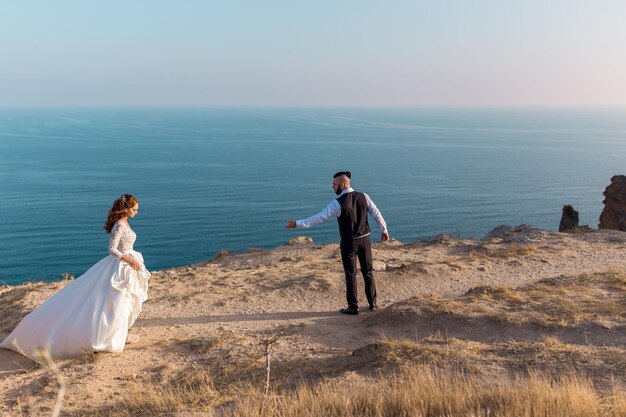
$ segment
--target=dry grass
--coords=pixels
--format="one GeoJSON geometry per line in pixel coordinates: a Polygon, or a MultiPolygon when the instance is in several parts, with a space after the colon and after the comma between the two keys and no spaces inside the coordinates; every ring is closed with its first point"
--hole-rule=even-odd
{"type": "Polygon", "coordinates": [[[179,342],[194,359],[195,367],[189,368],[173,381],[184,379],[183,374],[188,371],[194,374],[202,370],[208,372],[211,376],[211,382],[216,389],[223,391],[233,386],[239,386],[246,383],[261,384],[264,378],[264,346],[261,341],[228,332],[224,332],[215,337],[197,337],[179,342]]]}
{"type": "Polygon", "coordinates": [[[478,246],[468,249],[466,258],[474,260],[481,259],[483,260],[487,258],[505,258],[505,259],[532,255],[536,253],[538,249],[536,245],[532,244],[527,244],[509,243],[511,244],[500,245],[493,248],[485,246],[478,246]]]}
{"type": "Polygon", "coordinates": [[[197,337],[179,342],[188,349],[197,352],[204,354],[207,354],[225,343],[225,338],[222,337],[204,336],[197,337]]]}
{"type": "Polygon", "coordinates": [[[222,394],[215,389],[213,379],[207,371],[199,367],[192,367],[180,373],[174,378],[166,383],[129,381],[126,393],[126,398],[112,406],[101,409],[88,414],[82,412],[75,415],[120,416],[144,416],[167,415],[172,412],[185,410],[202,411],[211,411],[214,407],[232,400],[230,396],[222,394]]]}
{"type": "Polygon", "coordinates": [[[494,415],[506,417],[521,416],[569,416],[626,416],[623,392],[616,392],[614,396],[601,397],[586,380],[573,377],[554,380],[542,376],[534,375],[524,379],[510,380],[499,378],[489,380],[479,377],[447,374],[432,370],[402,373],[385,380],[345,386],[334,383],[326,383],[314,388],[304,386],[295,392],[271,399],[264,403],[261,397],[253,392],[246,398],[240,399],[230,408],[216,414],[226,416],[321,416],[336,417],[361,416],[442,416],[485,416],[494,415]]]}
{"type": "Polygon", "coordinates": [[[61,288],[70,281],[61,281],[53,283],[45,283],[41,282],[35,283],[26,283],[16,287],[3,288],[0,294],[0,335],[4,332],[8,335],[15,327],[23,317],[61,288]]]}
{"type": "Polygon", "coordinates": [[[349,356],[340,356],[312,365],[319,375],[309,372],[299,384],[290,383],[292,374],[300,372],[304,362],[278,362],[272,365],[272,390],[269,396],[264,396],[264,371],[261,357],[239,358],[234,361],[220,350],[228,348],[228,339],[192,339],[180,343],[185,347],[203,350],[210,358],[163,379],[149,377],[130,379],[122,400],[105,408],[74,414],[98,416],[176,415],[239,416],[413,416],[595,416],[626,417],[626,387],[622,378],[626,373],[626,350],[618,347],[599,347],[568,344],[553,336],[535,342],[515,341],[489,343],[461,340],[437,333],[421,341],[385,339],[358,349],[349,356]]]}
{"type": "Polygon", "coordinates": [[[438,333],[421,342],[417,342],[405,339],[387,339],[367,345],[354,351],[355,360],[360,362],[361,366],[366,365],[389,368],[392,364],[398,368],[403,369],[426,365],[468,371],[472,368],[472,363],[476,363],[479,358],[480,351],[484,349],[480,343],[447,338],[438,333]]]}
{"type": "Polygon", "coordinates": [[[458,248],[457,250],[461,249],[461,253],[455,258],[457,261],[472,262],[489,260],[489,258],[497,258],[506,259],[515,258],[533,255],[537,253],[538,249],[537,245],[531,244],[508,243],[508,244],[494,246],[492,245],[475,245],[458,248]]]}
{"type": "Polygon", "coordinates": [[[500,258],[510,258],[522,256],[527,256],[535,254],[537,251],[537,246],[528,244],[512,244],[502,247],[498,248],[488,252],[488,256],[500,258]]]}
{"type": "Polygon", "coordinates": [[[461,416],[478,416],[529,417],[535,416],[566,417],[626,417],[626,391],[617,388],[606,394],[599,393],[587,379],[574,376],[555,378],[536,373],[516,378],[496,377],[486,378],[482,375],[455,374],[430,368],[400,372],[385,378],[358,380],[327,381],[314,386],[303,385],[293,390],[282,392],[276,391],[266,398],[261,388],[241,386],[227,394],[216,391],[209,373],[198,369],[186,372],[182,378],[166,386],[142,385],[130,385],[126,400],[109,409],[99,411],[99,415],[131,416],[144,415],[199,415],[229,417],[268,416],[298,417],[303,416],[338,417],[367,416],[426,416],[430,417],[461,416]]]}
{"type": "Polygon", "coordinates": [[[438,333],[420,342],[408,340],[386,340],[366,346],[355,351],[354,355],[363,364],[389,368],[391,364],[400,369],[411,369],[417,366],[436,366],[442,369],[448,369],[467,374],[482,374],[486,373],[505,374],[512,371],[517,373],[526,374],[539,370],[546,374],[555,376],[565,373],[583,375],[590,378],[600,386],[606,386],[611,380],[623,378],[626,373],[626,349],[622,347],[600,346],[589,346],[567,343],[553,336],[546,337],[538,341],[517,341],[513,340],[489,343],[445,337],[438,333]]]}
{"type": "Polygon", "coordinates": [[[529,256],[536,255],[546,252],[557,252],[556,248],[543,248],[540,250],[538,246],[533,244],[528,244],[510,243],[498,245],[480,243],[476,244],[474,243],[469,245],[461,245],[451,248],[450,252],[446,258],[442,260],[436,260],[422,259],[419,263],[423,265],[435,265],[442,264],[450,267],[456,270],[464,270],[469,266],[478,263],[489,263],[498,260],[521,264],[519,260],[529,256]]]}
{"type": "Polygon", "coordinates": [[[432,318],[447,315],[459,316],[468,321],[480,318],[486,318],[513,325],[528,324],[545,328],[571,328],[582,325],[593,325],[606,329],[618,328],[626,325],[626,271],[610,271],[605,273],[585,274],[573,277],[559,277],[543,280],[524,288],[516,289],[485,287],[478,287],[471,290],[464,296],[452,299],[439,296],[421,296],[415,297],[399,306],[400,309],[410,309],[417,305],[419,310],[432,318]]]}

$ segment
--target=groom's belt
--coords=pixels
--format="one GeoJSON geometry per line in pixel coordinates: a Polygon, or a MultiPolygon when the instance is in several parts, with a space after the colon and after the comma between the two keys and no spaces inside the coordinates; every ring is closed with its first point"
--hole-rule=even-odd
{"type": "Polygon", "coordinates": [[[347,238],[342,238],[342,240],[355,240],[360,239],[366,237],[370,235],[370,232],[367,233],[362,235],[356,236],[351,236],[346,239],[347,238]]]}

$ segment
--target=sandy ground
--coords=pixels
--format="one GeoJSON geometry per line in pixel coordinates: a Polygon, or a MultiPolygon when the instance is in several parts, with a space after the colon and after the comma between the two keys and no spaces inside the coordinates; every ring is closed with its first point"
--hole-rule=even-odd
{"type": "MultiPolygon", "coordinates": [[[[382,338],[409,338],[418,340],[442,329],[427,322],[400,323],[387,313],[398,303],[420,294],[437,294],[447,297],[460,296],[476,286],[519,287],[545,278],[626,269],[626,233],[608,231],[579,234],[565,234],[534,230],[524,233],[521,239],[495,238],[484,240],[445,239],[437,243],[404,243],[393,241],[373,245],[378,295],[379,311],[369,313],[359,277],[362,312],[359,316],[342,316],[337,311],[345,306],[345,288],[338,244],[320,246],[307,244],[280,247],[273,250],[218,256],[213,260],[189,266],[152,272],[148,302],[130,334],[140,337],[120,354],[100,353],[58,362],[69,385],[64,408],[69,411],[86,410],[118,401],[128,382],[147,374],[155,376],[201,362],[202,352],[193,350],[194,342],[211,339],[230,340],[223,354],[236,356],[238,350],[263,354],[263,340],[275,335],[280,337],[273,347],[273,361],[284,362],[352,355],[354,351],[382,338]]],[[[30,361],[11,351],[0,350],[0,415],[11,415],[17,404],[30,404],[31,410],[49,411],[54,396],[54,384],[46,369],[38,368],[30,361]]],[[[64,285],[60,284],[29,284],[18,287],[0,289],[0,338],[4,338],[26,313],[64,285]]],[[[443,329],[451,337],[465,337],[469,330],[458,324],[443,329]]],[[[622,330],[621,335],[608,335],[605,342],[624,347],[625,337],[622,330]]],[[[506,337],[481,329],[482,338],[506,337]]],[[[573,343],[589,335],[571,334],[573,343]]],[[[306,370],[301,369],[294,378],[306,378],[306,370]]]]}

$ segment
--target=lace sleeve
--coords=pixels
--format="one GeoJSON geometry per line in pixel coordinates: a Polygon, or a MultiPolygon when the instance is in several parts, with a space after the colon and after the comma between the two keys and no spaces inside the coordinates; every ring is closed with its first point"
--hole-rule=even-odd
{"type": "Polygon", "coordinates": [[[112,229],[111,236],[109,242],[108,250],[109,254],[115,257],[120,258],[124,255],[117,249],[123,235],[124,229],[119,223],[116,223],[112,229]]]}

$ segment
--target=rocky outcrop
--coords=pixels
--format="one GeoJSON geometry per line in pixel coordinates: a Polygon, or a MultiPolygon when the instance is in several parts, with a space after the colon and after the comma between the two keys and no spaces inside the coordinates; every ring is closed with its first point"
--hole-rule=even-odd
{"type": "Polygon", "coordinates": [[[296,236],[288,241],[285,245],[288,246],[311,245],[315,244],[312,238],[307,236],[296,236]]]}
{"type": "Polygon", "coordinates": [[[503,242],[528,243],[535,237],[542,233],[543,231],[527,224],[522,224],[514,227],[509,225],[501,225],[491,230],[484,239],[489,239],[500,238],[503,242]]]}
{"type": "Polygon", "coordinates": [[[579,213],[570,205],[565,205],[563,208],[562,215],[559,226],[559,232],[575,233],[580,232],[584,232],[591,231],[591,228],[587,225],[579,226],[579,213]]]}
{"type": "Polygon", "coordinates": [[[559,232],[573,231],[578,228],[579,218],[579,213],[570,205],[565,205],[562,211],[562,215],[559,226],[559,232]]]}
{"type": "Polygon", "coordinates": [[[490,238],[504,238],[510,234],[513,230],[513,226],[504,224],[498,226],[493,229],[487,234],[485,238],[489,239],[490,238]]]}
{"type": "Polygon", "coordinates": [[[626,175],[619,175],[611,177],[611,184],[607,186],[603,194],[605,195],[604,208],[600,216],[598,228],[603,229],[608,229],[626,231],[626,175]]]}

